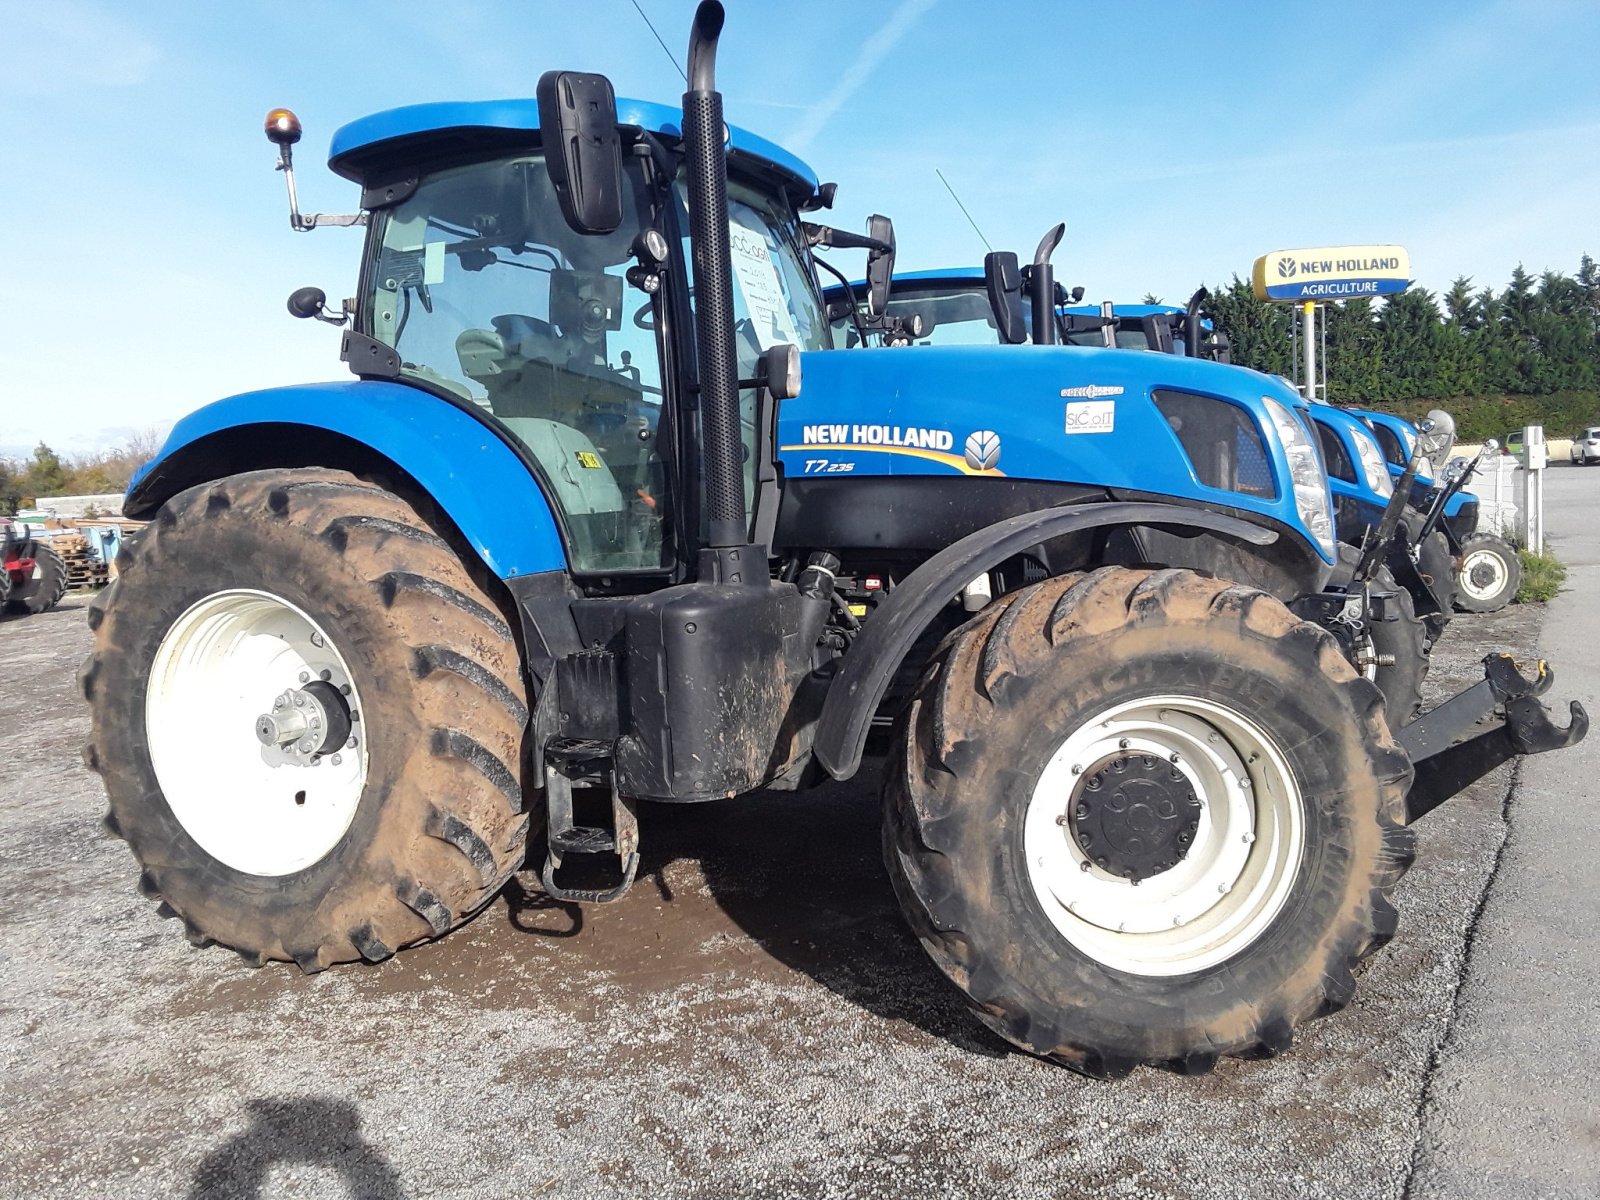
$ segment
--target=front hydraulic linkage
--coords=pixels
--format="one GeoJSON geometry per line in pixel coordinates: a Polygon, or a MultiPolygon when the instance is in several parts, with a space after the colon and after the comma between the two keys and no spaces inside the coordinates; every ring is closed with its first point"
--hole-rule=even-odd
{"type": "Polygon", "coordinates": [[[1485,679],[1405,726],[1396,739],[1411,759],[1416,774],[1406,800],[1408,824],[1428,813],[1501,764],[1514,757],[1567,748],[1582,740],[1588,731],[1587,713],[1579,701],[1570,702],[1570,724],[1565,730],[1556,726],[1538,697],[1550,688],[1555,674],[1542,660],[1533,679],[1525,678],[1510,655],[1495,651],[1484,658],[1485,679]],[[1497,709],[1503,710],[1503,723],[1467,739],[1456,741],[1474,725],[1495,715],[1497,709]]]}

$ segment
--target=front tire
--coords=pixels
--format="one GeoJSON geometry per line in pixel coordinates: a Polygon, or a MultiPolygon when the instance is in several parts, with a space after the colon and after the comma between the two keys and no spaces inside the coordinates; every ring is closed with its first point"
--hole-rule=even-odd
{"type": "Polygon", "coordinates": [[[1261,592],[1183,571],[1104,568],[1086,576],[1047,581],[1003,598],[946,641],[903,719],[888,772],[885,844],[889,872],[911,925],[936,963],[966,993],[978,1017],[1005,1039],[1094,1077],[1119,1077],[1142,1063],[1208,1071],[1219,1055],[1274,1054],[1288,1048],[1293,1028],[1350,1000],[1353,964],[1390,937],[1397,921],[1388,897],[1411,859],[1412,836],[1401,824],[1409,764],[1390,736],[1377,689],[1357,676],[1333,639],[1261,592]]]}
{"type": "Polygon", "coordinates": [[[4,609],[14,613],[39,614],[55,606],[66,593],[68,582],[67,570],[59,554],[52,547],[37,542],[33,553],[34,567],[28,579],[12,586],[4,601],[4,609]]]}
{"type": "Polygon", "coordinates": [[[449,545],[401,498],[340,471],[256,471],[190,489],[165,504],[136,547],[124,547],[119,578],[90,606],[96,644],[80,678],[93,715],[87,762],[103,776],[110,803],[107,826],[127,840],[142,869],[140,889],[182,920],[193,942],[222,942],[251,963],[291,959],[308,972],[354,959],[382,960],[403,946],[440,936],[486,905],[524,856],[528,824],[519,781],[528,712],[512,629],[449,545]]]}
{"type": "Polygon", "coordinates": [[[1485,534],[1475,534],[1463,542],[1455,606],[1462,611],[1476,613],[1495,612],[1510,604],[1519,590],[1522,576],[1521,564],[1515,547],[1503,538],[1485,534]]]}

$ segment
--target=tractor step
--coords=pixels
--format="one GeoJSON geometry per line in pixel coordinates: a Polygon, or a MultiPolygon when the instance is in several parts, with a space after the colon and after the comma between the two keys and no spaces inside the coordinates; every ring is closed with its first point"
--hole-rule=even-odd
{"type": "Polygon", "coordinates": [[[540,876],[546,892],[559,902],[606,903],[620,899],[630,888],[637,873],[639,833],[633,800],[617,794],[608,743],[558,740],[546,749],[547,856],[540,876]],[[618,861],[618,879],[611,887],[565,887],[555,879],[567,855],[615,855],[618,861]],[[575,781],[583,792],[608,790],[611,802],[612,829],[575,824],[573,803],[575,781]]]}
{"type": "Polygon", "coordinates": [[[575,826],[556,834],[548,834],[550,843],[563,855],[570,853],[587,854],[615,853],[616,841],[611,831],[595,827],[575,826]]]}

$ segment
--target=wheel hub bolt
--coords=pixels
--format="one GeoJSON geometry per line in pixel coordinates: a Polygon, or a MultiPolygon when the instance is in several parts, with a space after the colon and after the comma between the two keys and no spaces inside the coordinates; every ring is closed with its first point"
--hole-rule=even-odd
{"type": "Polygon", "coordinates": [[[335,766],[339,766],[342,760],[340,754],[334,753],[331,757],[331,763],[335,766]]]}
{"type": "Polygon", "coordinates": [[[325,645],[325,639],[319,634],[314,632],[311,636],[311,643],[319,648],[325,645]]]}
{"type": "Polygon", "coordinates": [[[303,708],[305,703],[305,698],[303,694],[297,692],[293,697],[292,703],[297,708],[303,708]]]}
{"type": "Polygon", "coordinates": [[[310,678],[310,673],[307,671],[301,671],[298,676],[299,682],[304,683],[309,682],[310,678]]]}

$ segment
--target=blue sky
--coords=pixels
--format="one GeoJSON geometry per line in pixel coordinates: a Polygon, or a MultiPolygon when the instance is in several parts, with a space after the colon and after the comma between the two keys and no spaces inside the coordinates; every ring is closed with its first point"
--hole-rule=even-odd
{"type": "MultiPolygon", "coordinates": [[[[1095,300],[1155,294],[1180,302],[1197,283],[1225,281],[1271,248],[1394,241],[1408,246],[1419,283],[1438,289],[1459,273],[1499,288],[1515,264],[1573,272],[1583,252],[1600,255],[1600,3],[1580,2],[1113,4],[931,0],[787,5],[731,0],[719,66],[729,119],[790,147],[842,187],[832,223],[858,229],[871,211],[895,217],[903,269],[978,263],[984,248],[934,174],[942,169],[993,245],[1027,255],[1049,224],[1067,221],[1057,275],[1095,300]]],[[[261,118],[275,104],[295,108],[308,131],[297,163],[304,209],[347,212],[356,192],[320,165],[329,136],[340,123],[381,108],[426,100],[526,95],[549,67],[604,71],[623,95],[675,102],[683,81],[628,0],[431,3],[403,0],[300,4],[0,0],[0,209],[14,242],[0,263],[0,452],[46,440],[67,452],[102,446],[238,390],[342,375],[333,328],[287,317],[283,298],[304,283],[344,296],[353,288],[360,233],[334,229],[293,235],[261,118]]],[[[675,55],[683,54],[691,0],[640,0],[675,55]]]]}

